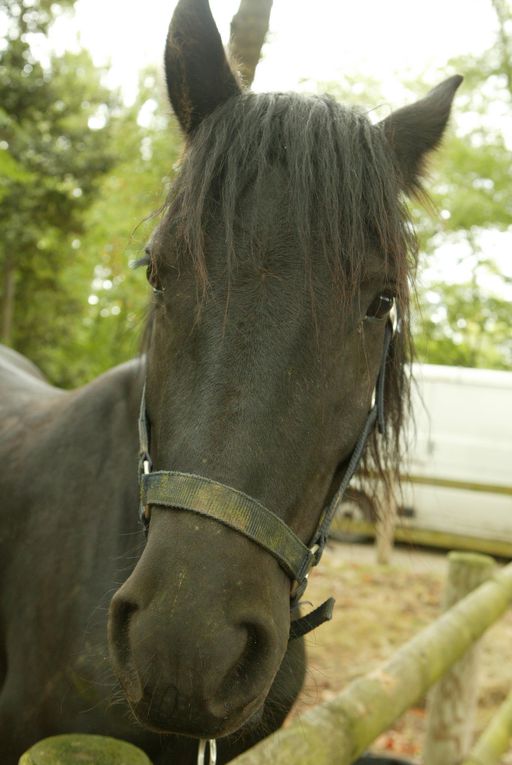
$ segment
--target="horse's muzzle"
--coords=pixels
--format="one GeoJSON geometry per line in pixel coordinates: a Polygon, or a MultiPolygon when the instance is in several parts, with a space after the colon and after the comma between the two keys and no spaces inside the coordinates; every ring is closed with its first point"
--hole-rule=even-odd
{"type": "MultiPolygon", "coordinates": [[[[160,533],[155,524],[142,557],[132,574],[112,599],[109,617],[109,640],[112,663],[133,711],[143,724],[156,730],[205,738],[216,738],[237,731],[264,703],[287,648],[289,629],[289,582],[285,574],[266,552],[213,521],[205,520],[204,524],[214,524],[216,543],[209,551],[209,567],[204,567],[196,560],[191,566],[184,558],[191,548],[186,543],[182,560],[179,553],[171,557],[164,540],[169,537],[160,533]],[[227,550],[220,544],[225,533],[236,541],[227,550]]],[[[163,511],[155,523],[169,524],[170,511],[163,511]]],[[[182,516],[184,526],[190,526],[191,514],[182,516]]],[[[195,534],[195,553],[199,545],[195,534]]]]}

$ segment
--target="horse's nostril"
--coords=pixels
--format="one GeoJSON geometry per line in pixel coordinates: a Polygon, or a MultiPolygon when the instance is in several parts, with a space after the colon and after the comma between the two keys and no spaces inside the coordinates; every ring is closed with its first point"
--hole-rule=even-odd
{"type": "Polygon", "coordinates": [[[245,650],[240,662],[242,671],[246,672],[252,668],[265,664],[269,653],[272,653],[271,648],[272,640],[268,630],[260,624],[245,624],[243,625],[247,632],[247,641],[245,650]]]}
{"type": "Polygon", "coordinates": [[[128,636],[130,621],[134,613],[138,610],[138,606],[134,603],[118,595],[113,598],[111,605],[110,624],[111,638],[119,650],[124,651],[128,650],[129,641],[128,636]]]}
{"type": "Polygon", "coordinates": [[[109,635],[112,660],[117,673],[121,678],[131,699],[135,700],[142,695],[142,689],[131,659],[130,635],[129,634],[131,621],[138,610],[138,605],[117,594],[111,602],[109,624],[109,635]]]}
{"type": "Polygon", "coordinates": [[[220,716],[222,711],[224,715],[228,709],[234,711],[249,706],[268,691],[268,680],[274,667],[279,665],[275,658],[278,650],[275,638],[271,630],[261,623],[243,622],[238,626],[245,631],[246,637],[245,645],[238,658],[224,677],[212,699],[209,706],[211,713],[220,716]],[[258,677],[263,681],[258,683],[258,677]]]}

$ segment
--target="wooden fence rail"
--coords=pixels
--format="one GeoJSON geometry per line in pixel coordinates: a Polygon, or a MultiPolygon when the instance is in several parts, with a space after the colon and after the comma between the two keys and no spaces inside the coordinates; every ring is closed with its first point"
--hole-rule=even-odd
{"type": "Polygon", "coordinates": [[[234,760],[233,765],[311,765],[350,765],[381,733],[385,731],[409,708],[422,698],[427,692],[503,614],[512,603],[512,562],[445,613],[395,653],[391,660],[372,673],[357,679],[334,698],[307,712],[285,729],[277,732],[234,760]]]}

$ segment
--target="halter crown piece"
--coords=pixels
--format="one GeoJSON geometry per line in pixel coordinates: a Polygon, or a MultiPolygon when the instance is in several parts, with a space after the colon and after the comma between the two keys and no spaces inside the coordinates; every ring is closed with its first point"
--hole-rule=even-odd
{"type": "MultiPolygon", "coordinates": [[[[203,476],[175,471],[152,471],[149,444],[150,432],[145,399],[145,386],[143,391],[138,422],[140,447],[139,453],[140,516],[147,532],[150,518],[150,505],[190,511],[214,519],[247,537],[267,551],[276,559],[292,581],[290,609],[296,609],[306,588],[310,570],[319,563],[327,540],[333,517],[360,462],[368,439],[376,424],[380,433],[385,432],[384,408],[385,369],[394,332],[399,330],[399,322],[395,311],[386,324],[382,359],[371,407],[337,491],[331,501],[322,512],[319,523],[309,545],[305,545],[287,524],[273,512],[249,495],[203,476]]],[[[334,599],[330,598],[310,613],[291,621],[289,639],[301,637],[332,617],[334,599]]]]}

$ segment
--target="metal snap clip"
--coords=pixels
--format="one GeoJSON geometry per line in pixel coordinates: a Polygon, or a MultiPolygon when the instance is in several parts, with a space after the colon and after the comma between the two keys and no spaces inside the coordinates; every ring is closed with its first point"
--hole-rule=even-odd
{"type": "Polygon", "coordinates": [[[217,755],[216,739],[200,739],[199,743],[198,752],[197,765],[205,765],[205,759],[206,745],[209,744],[209,761],[208,765],[216,765],[217,755]]]}

